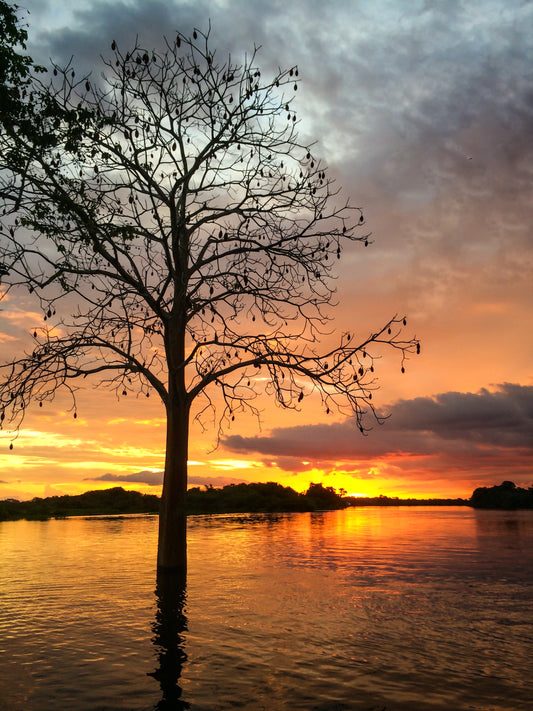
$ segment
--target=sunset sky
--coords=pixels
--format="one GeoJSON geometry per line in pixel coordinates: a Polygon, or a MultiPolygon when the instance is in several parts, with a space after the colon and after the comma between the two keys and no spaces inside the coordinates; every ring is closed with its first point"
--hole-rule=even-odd
{"type": "MultiPolygon", "coordinates": [[[[304,137],[317,141],[316,148],[352,203],[362,207],[374,243],[366,250],[354,243],[339,263],[334,328],[366,334],[395,314],[408,316],[408,333],[421,339],[421,355],[410,358],[402,375],[397,354],[385,352],[379,365],[380,389],[375,397],[379,411],[391,417],[363,437],[349,420],[325,412],[311,396],[300,412],[281,411],[265,398],[261,423],[237,420],[216,449],[216,431],[191,430],[190,485],[274,480],[304,491],[311,481],[342,488],[354,495],[469,496],[474,488],[510,479],[523,486],[533,482],[533,2],[514,0],[194,0],[77,0],[20,0],[30,12],[28,53],[39,63],[73,61],[80,71],[99,70],[99,58],[115,39],[124,49],[138,37],[148,47],[161,45],[163,35],[212,27],[212,47],[234,59],[261,45],[257,62],[265,75],[297,64],[301,81],[296,104],[304,137]]],[[[103,389],[89,388],[79,397],[79,415],[75,421],[61,398],[41,409],[31,410],[10,452],[13,433],[0,432],[0,498],[72,493],[118,485],[159,494],[164,455],[165,415],[156,398],[120,399],[103,389]]],[[[35,303],[12,292],[0,309],[0,357],[4,360],[26,348],[29,332],[43,324],[35,303]]]]}

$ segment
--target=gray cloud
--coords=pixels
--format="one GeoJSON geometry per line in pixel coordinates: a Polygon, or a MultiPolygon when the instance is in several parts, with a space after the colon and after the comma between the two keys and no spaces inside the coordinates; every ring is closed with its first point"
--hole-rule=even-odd
{"type": "Polygon", "coordinates": [[[480,444],[506,448],[520,448],[533,452],[533,387],[506,383],[499,386],[498,391],[492,392],[485,389],[477,393],[463,393],[451,392],[438,395],[433,398],[426,397],[400,401],[392,407],[392,427],[398,431],[432,432],[438,438],[471,441],[480,444]]]}
{"type": "Polygon", "coordinates": [[[444,457],[448,464],[466,457],[470,466],[477,460],[497,456],[500,466],[503,460],[511,467],[515,456],[521,463],[533,454],[533,387],[510,384],[503,384],[494,392],[483,390],[477,393],[445,393],[432,397],[424,397],[399,401],[390,408],[390,417],[382,426],[378,426],[366,437],[361,437],[352,421],[273,429],[269,436],[243,437],[236,435],[225,438],[222,443],[227,450],[239,453],[258,453],[273,458],[279,458],[285,469],[302,470],[304,460],[316,466],[326,463],[364,461],[392,455],[405,455],[431,458],[444,457]]]}
{"type": "MultiPolygon", "coordinates": [[[[93,481],[116,482],[145,484],[151,486],[161,486],[163,482],[163,472],[141,471],[132,474],[124,475],[120,475],[109,473],[96,477],[90,477],[83,480],[87,481],[93,481]]],[[[188,476],[188,484],[191,486],[202,486],[211,485],[215,487],[221,487],[229,484],[248,483],[243,479],[234,477],[222,476],[204,476],[192,474],[188,476]]]]}
{"type": "MultiPolygon", "coordinates": [[[[259,63],[267,70],[299,64],[303,80],[297,104],[306,120],[301,131],[319,142],[319,151],[327,157],[349,191],[370,198],[373,192],[409,211],[423,206],[459,183],[471,186],[472,196],[486,195],[488,188],[497,188],[500,196],[529,191],[533,150],[528,150],[533,129],[533,81],[529,68],[533,55],[533,4],[513,2],[504,7],[495,0],[481,0],[474,16],[470,2],[388,2],[377,0],[357,2],[304,0],[263,2],[244,0],[222,4],[160,0],[120,2],[95,1],[83,3],[68,13],[68,24],[37,28],[54,16],[43,11],[41,0],[28,0],[38,22],[30,27],[31,50],[44,62],[50,55],[60,63],[74,57],[75,63],[90,69],[115,38],[124,49],[138,36],[147,47],[161,46],[164,33],[172,38],[177,29],[189,34],[194,26],[205,30],[212,21],[212,44],[223,58],[230,50],[236,58],[260,44],[259,63]]],[[[68,7],[67,2],[54,4],[55,16],[68,7]]]]}
{"type": "MultiPolygon", "coordinates": [[[[300,130],[310,139],[319,139],[318,150],[341,178],[347,192],[370,206],[375,194],[390,207],[396,204],[409,214],[451,192],[487,207],[492,214],[501,214],[503,197],[529,194],[533,149],[529,149],[533,128],[533,79],[529,70],[533,56],[533,4],[513,2],[504,7],[495,0],[481,0],[474,16],[470,2],[386,2],[378,0],[358,2],[299,0],[290,3],[241,0],[224,4],[159,0],[122,2],[92,1],[71,10],[67,26],[56,25],[40,31],[30,23],[31,49],[45,62],[50,55],[60,62],[73,61],[89,69],[115,38],[124,49],[138,36],[148,47],[161,46],[163,33],[172,38],[177,28],[188,34],[194,26],[205,30],[212,21],[212,44],[223,58],[230,50],[236,58],[260,44],[259,62],[266,71],[298,63],[303,81],[296,104],[305,120],[300,130]]],[[[40,0],[28,0],[40,23],[47,21],[40,0]]],[[[455,235],[454,246],[462,244],[462,235],[455,235]]]]}
{"type": "Polygon", "coordinates": [[[126,475],[120,475],[109,473],[96,477],[90,477],[83,479],[86,481],[101,481],[114,482],[137,483],[141,483],[153,486],[158,486],[162,485],[163,477],[163,472],[142,471],[126,475]]]}

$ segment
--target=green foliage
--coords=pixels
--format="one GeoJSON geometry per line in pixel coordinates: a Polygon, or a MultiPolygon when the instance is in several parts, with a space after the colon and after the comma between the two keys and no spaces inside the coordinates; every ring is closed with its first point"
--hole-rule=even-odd
{"type": "Polygon", "coordinates": [[[0,0],[0,126],[9,127],[23,115],[28,107],[23,100],[30,78],[29,75],[32,68],[37,71],[44,71],[42,67],[34,65],[30,57],[20,52],[26,50],[27,30],[20,23],[17,13],[19,7],[0,0]]]}
{"type": "Polygon", "coordinates": [[[19,45],[22,49],[26,49],[27,31],[19,23],[17,15],[18,6],[9,4],[0,0],[0,75],[1,89],[4,90],[6,84],[16,84],[23,80],[27,77],[31,63],[31,59],[16,52],[14,48],[19,45]]]}

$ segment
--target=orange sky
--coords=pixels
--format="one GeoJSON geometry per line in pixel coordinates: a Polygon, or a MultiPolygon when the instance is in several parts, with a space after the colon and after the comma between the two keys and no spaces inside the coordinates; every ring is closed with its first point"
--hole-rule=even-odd
{"type": "MultiPolygon", "coordinates": [[[[334,2],[328,10],[315,6],[311,23],[305,0],[300,0],[275,21],[266,2],[212,9],[213,43],[240,55],[255,43],[265,46],[258,61],[266,69],[298,63],[302,80],[298,100],[303,132],[319,141],[315,152],[324,156],[347,196],[363,208],[374,242],[367,250],[353,244],[340,261],[335,328],[366,334],[396,313],[408,316],[408,331],[422,340],[422,354],[408,362],[404,376],[395,353],[387,353],[376,369],[382,385],[375,402],[392,417],[363,438],[349,422],[325,413],[313,397],[305,398],[301,412],[282,412],[264,398],[261,432],[254,421],[237,420],[215,452],[215,431],[191,431],[190,484],[274,480],[302,491],[317,480],[362,495],[468,496],[476,486],[496,484],[507,478],[525,486],[533,483],[533,330],[530,323],[533,303],[532,123],[531,6],[505,9],[483,0],[476,13],[460,6],[362,2],[356,19],[351,3],[334,2]]],[[[155,398],[124,398],[90,387],[79,396],[79,415],[75,421],[62,400],[31,411],[10,452],[11,434],[0,433],[0,498],[83,492],[116,484],[158,494],[165,435],[163,411],[155,398]]],[[[115,37],[125,47],[142,27],[148,43],[156,44],[167,27],[202,25],[206,15],[202,2],[193,8],[176,0],[147,10],[145,3],[132,1],[131,17],[118,23],[113,6],[103,8],[89,1],[74,11],[65,0],[51,7],[30,1],[30,52],[43,63],[50,55],[60,62],[73,55],[88,67],[115,37]]],[[[41,318],[34,304],[11,293],[0,310],[0,355],[4,361],[21,350],[41,318]]]]}

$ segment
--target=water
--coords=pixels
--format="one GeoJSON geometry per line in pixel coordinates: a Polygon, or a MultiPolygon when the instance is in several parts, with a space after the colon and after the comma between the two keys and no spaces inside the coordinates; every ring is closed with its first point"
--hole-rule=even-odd
{"type": "Polygon", "coordinates": [[[365,508],[314,514],[196,516],[189,519],[189,574],[186,587],[155,588],[156,516],[74,518],[41,522],[0,522],[0,709],[4,711],[152,711],[225,711],[229,709],[286,711],[426,711],[447,710],[519,711],[533,709],[533,512],[476,512],[467,508],[365,508]]]}

